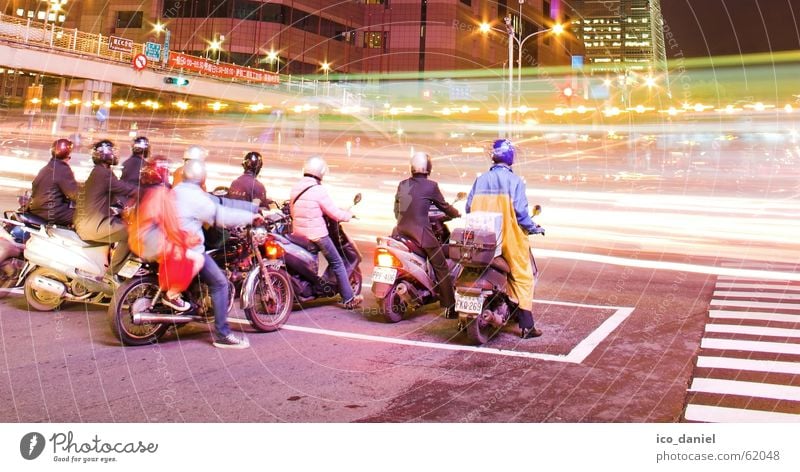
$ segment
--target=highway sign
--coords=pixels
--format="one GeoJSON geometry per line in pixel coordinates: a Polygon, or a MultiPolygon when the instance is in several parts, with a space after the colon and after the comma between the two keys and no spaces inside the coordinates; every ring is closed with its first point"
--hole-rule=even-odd
{"type": "Polygon", "coordinates": [[[120,52],[125,52],[129,53],[132,52],[133,46],[133,41],[129,39],[114,36],[110,36],[108,46],[109,50],[120,52]]]}
{"type": "Polygon", "coordinates": [[[145,42],[144,55],[145,53],[146,58],[156,62],[161,60],[161,51],[162,47],[160,43],[145,42]]]}

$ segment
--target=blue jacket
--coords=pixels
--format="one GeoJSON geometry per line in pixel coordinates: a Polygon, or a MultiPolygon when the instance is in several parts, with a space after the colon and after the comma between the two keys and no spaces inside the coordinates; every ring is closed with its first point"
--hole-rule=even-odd
{"type": "Polygon", "coordinates": [[[506,195],[511,199],[518,224],[528,233],[533,233],[537,228],[530,215],[526,193],[526,186],[520,177],[513,173],[512,169],[504,164],[495,164],[489,171],[477,178],[469,194],[466,205],[466,212],[470,214],[473,198],[477,195],[506,195]]]}
{"type": "Polygon", "coordinates": [[[177,209],[179,216],[181,228],[201,237],[201,244],[191,249],[204,253],[204,237],[202,229],[204,224],[223,227],[247,225],[252,222],[255,213],[247,210],[222,206],[216,198],[202,190],[199,185],[183,181],[174,188],[177,209]]]}

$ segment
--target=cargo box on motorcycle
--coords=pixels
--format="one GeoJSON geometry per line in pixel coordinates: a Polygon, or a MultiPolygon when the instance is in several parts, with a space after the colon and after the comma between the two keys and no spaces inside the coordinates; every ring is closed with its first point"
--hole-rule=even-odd
{"type": "Polygon", "coordinates": [[[496,232],[485,230],[461,228],[457,228],[452,232],[451,239],[449,246],[449,258],[453,260],[459,261],[466,267],[489,266],[496,256],[496,250],[499,244],[496,232]]]}

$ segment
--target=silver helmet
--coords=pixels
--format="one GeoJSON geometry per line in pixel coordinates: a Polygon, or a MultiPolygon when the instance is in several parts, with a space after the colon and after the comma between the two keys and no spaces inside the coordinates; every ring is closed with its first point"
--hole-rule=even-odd
{"type": "Polygon", "coordinates": [[[207,174],[205,161],[198,159],[190,159],[192,160],[187,160],[183,167],[182,174],[183,172],[183,180],[189,182],[197,184],[201,184],[205,181],[207,174]]]}
{"type": "Polygon", "coordinates": [[[326,162],[322,157],[316,156],[311,156],[305,163],[303,169],[303,174],[312,176],[318,179],[322,180],[328,171],[328,166],[326,162]]]}
{"type": "Polygon", "coordinates": [[[184,161],[197,160],[205,161],[208,156],[208,151],[202,147],[194,145],[186,149],[183,156],[184,161]]]}
{"type": "Polygon", "coordinates": [[[432,162],[430,157],[427,153],[423,152],[416,152],[412,157],[410,163],[410,169],[412,174],[430,174],[432,167],[432,162]]]}

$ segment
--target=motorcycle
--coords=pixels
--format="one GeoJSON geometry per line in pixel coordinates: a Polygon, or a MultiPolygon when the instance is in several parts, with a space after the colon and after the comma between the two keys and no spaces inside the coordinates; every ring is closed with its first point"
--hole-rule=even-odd
{"type": "Polygon", "coordinates": [[[0,228],[0,298],[4,298],[15,289],[22,288],[28,266],[23,256],[24,244],[26,239],[25,231],[21,228],[24,224],[15,219],[15,215],[21,212],[29,199],[28,194],[19,197],[20,210],[4,212],[4,218],[0,228]]]}
{"type": "MultiPolygon", "coordinates": [[[[319,268],[319,248],[313,243],[304,237],[291,234],[291,220],[288,201],[281,207],[286,219],[281,224],[277,225],[273,234],[274,238],[284,249],[287,272],[290,275],[296,303],[301,303],[324,298],[332,298],[338,294],[338,286],[336,277],[329,265],[322,276],[318,276],[319,268]]],[[[362,256],[355,244],[344,231],[341,224],[326,217],[326,225],[330,236],[345,265],[348,276],[354,295],[360,294],[362,289],[362,276],[359,265],[362,260],[362,256]]],[[[355,196],[353,203],[354,207],[361,201],[362,197],[360,193],[355,196]]]]}
{"type": "MultiPolygon", "coordinates": [[[[287,321],[291,312],[293,295],[291,281],[285,269],[283,249],[267,228],[283,218],[272,218],[267,214],[264,225],[232,230],[227,246],[235,248],[237,260],[227,260],[231,250],[212,249],[207,252],[223,271],[228,264],[241,265],[246,258],[251,258],[253,264],[241,283],[241,305],[246,317],[257,330],[264,332],[274,332],[287,321]]],[[[206,285],[196,277],[184,295],[191,305],[188,312],[176,312],[159,302],[163,293],[159,286],[157,274],[157,264],[142,262],[147,274],[132,278],[121,285],[116,291],[109,307],[108,314],[112,330],[124,345],[135,346],[153,343],[163,336],[172,325],[178,327],[193,322],[209,324],[214,322],[212,301],[206,285]]],[[[229,299],[228,312],[232,309],[236,292],[233,283],[229,278],[229,299]]]]}
{"type": "MultiPolygon", "coordinates": [[[[16,226],[26,234],[27,240],[24,249],[24,264],[16,274],[15,281],[11,286],[22,286],[28,304],[37,311],[51,311],[57,309],[65,301],[75,301],[96,304],[106,304],[113,294],[114,288],[104,278],[109,260],[110,246],[100,243],[83,241],[71,228],[47,224],[45,220],[34,215],[19,210],[15,212],[5,212],[4,222],[16,226]]],[[[123,278],[129,278],[136,274],[141,265],[137,262],[129,259],[117,275],[123,278]]]]}
{"type": "MultiPolygon", "coordinates": [[[[397,233],[389,237],[378,237],[374,258],[374,269],[372,277],[372,292],[380,305],[380,310],[387,322],[394,323],[401,321],[405,315],[416,310],[421,306],[438,301],[438,297],[435,291],[436,277],[432,267],[428,261],[425,252],[410,239],[397,233]]],[[[445,254],[449,252],[448,245],[451,233],[446,223],[452,219],[432,204],[428,214],[431,227],[445,254]]],[[[462,268],[459,262],[448,258],[448,266],[454,281],[460,275],[462,268]]],[[[453,204],[466,198],[466,193],[460,192],[453,204]]]]}
{"type": "MultiPolygon", "coordinates": [[[[514,313],[514,304],[508,296],[508,280],[510,269],[507,261],[501,256],[495,256],[498,243],[497,234],[493,231],[458,228],[454,230],[450,247],[450,258],[459,261],[464,268],[456,281],[455,294],[456,303],[455,308],[458,315],[458,330],[465,330],[470,341],[478,345],[484,344],[506,325],[514,313]]],[[[531,259],[534,272],[534,276],[538,278],[538,269],[532,252],[531,259]]],[[[534,217],[541,213],[541,206],[535,205],[533,212],[534,217]]],[[[538,226],[535,234],[545,235],[544,229],[538,226]]]]}

